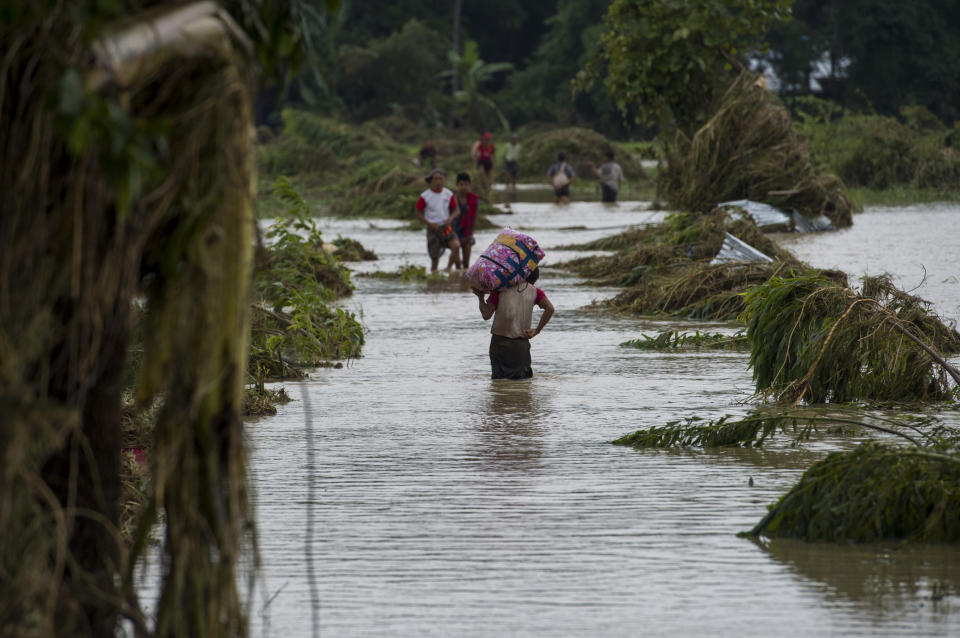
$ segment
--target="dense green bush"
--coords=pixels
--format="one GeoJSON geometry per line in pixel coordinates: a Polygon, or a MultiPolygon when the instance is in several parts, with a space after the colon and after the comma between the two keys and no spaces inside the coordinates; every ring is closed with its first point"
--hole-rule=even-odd
{"type": "Polygon", "coordinates": [[[375,117],[393,114],[400,114],[414,121],[429,123],[442,121],[448,112],[444,105],[448,93],[443,82],[437,79],[438,73],[447,67],[446,53],[449,48],[448,38],[416,20],[409,20],[402,28],[386,37],[370,41],[366,47],[344,47],[339,54],[338,65],[343,70],[339,88],[341,97],[348,110],[347,114],[353,121],[362,121],[375,117]]]}
{"type": "Polygon", "coordinates": [[[807,138],[812,161],[822,171],[835,173],[849,186],[881,190],[898,187],[945,189],[955,188],[960,181],[960,156],[951,146],[952,134],[922,107],[905,107],[902,111],[903,122],[894,117],[857,114],[842,109],[835,104],[814,98],[798,99],[799,131],[807,138]]]}

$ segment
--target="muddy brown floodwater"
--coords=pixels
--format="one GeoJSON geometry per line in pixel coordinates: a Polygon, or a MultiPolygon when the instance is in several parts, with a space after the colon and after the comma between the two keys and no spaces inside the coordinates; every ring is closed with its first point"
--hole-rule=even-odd
{"type": "MultiPolygon", "coordinates": [[[[815,459],[854,442],[819,441],[797,450],[776,439],[760,450],[632,450],[608,443],[627,432],[685,417],[744,413],[753,388],[746,353],[711,352],[675,354],[620,348],[620,342],[669,328],[735,332],[736,325],[629,319],[586,311],[583,306],[617,291],[582,286],[571,276],[545,269],[540,284],[558,309],[551,323],[532,343],[534,378],[526,382],[492,381],[486,353],[490,326],[481,320],[474,296],[451,285],[404,284],[360,277],[350,306],[361,311],[368,338],[363,357],[341,370],[317,370],[305,384],[284,384],[294,399],[275,416],[250,423],[251,459],[264,567],[253,606],[254,635],[311,636],[311,597],[318,599],[320,636],[937,636],[960,635],[960,547],[831,546],[782,541],[759,544],[739,538],[815,459]],[[312,510],[312,571],[305,553],[308,503],[312,510]],[[306,420],[312,424],[314,464],[307,466],[306,420]]],[[[916,294],[930,298],[947,319],[960,317],[960,233],[953,230],[960,214],[957,204],[867,210],[846,232],[784,237],[787,246],[815,266],[842,268],[852,274],[891,272],[907,290],[926,280],[916,294]]],[[[663,214],[646,212],[638,202],[607,209],[597,203],[576,203],[565,209],[533,203],[514,205],[515,214],[494,221],[531,232],[547,250],[547,265],[572,257],[554,246],[615,234],[627,225],[659,222],[663,214]]],[[[393,270],[403,263],[427,264],[423,233],[398,230],[401,222],[321,220],[326,236],[354,236],[382,258],[356,268],[393,270]]],[[[497,233],[479,232],[476,255],[497,233]]]]}

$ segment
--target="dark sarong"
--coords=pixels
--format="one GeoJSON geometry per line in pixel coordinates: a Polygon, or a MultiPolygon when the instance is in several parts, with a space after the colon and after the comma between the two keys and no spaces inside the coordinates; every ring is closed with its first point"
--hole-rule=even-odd
{"type": "Polygon", "coordinates": [[[492,368],[492,379],[524,379],[532,377],[530,350],[530,341],[525,338],[510,338],[492,334],[489,350],[489,354],[492,368]]]}

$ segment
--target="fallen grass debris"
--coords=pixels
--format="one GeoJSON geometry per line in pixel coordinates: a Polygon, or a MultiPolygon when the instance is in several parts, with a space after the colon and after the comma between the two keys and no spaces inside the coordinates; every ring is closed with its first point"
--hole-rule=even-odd
{"type": "Polygon", "coordinates": [[[363,273],[359,273],[355,276],[389,280],[399,280],[406,283],[416,282],[447,281],[451,274],[442,270],[435,273],[429,273],[425,266],[412,264],[408,264],[410,263],[399,266],[396,271],[385,271],[379,270],[363,273]]]}
{"type": "Polygon", "coordinates": [[[674,209],[707,212],[721,202],[744,199],[763,202],[785,210],[793,208],[808,216],[814,217],[824,214],[839,228],[850,226],[855,207],[844,194],[842,182],[834,175],[819,175],[810,160],[806,142],[795,129],[789,113],[772,92],[766,90],[753,73],[743,71],[711,109],[713,114],[701,128],[691,133],[677,132],[674,138],[662,144],[666,164],[657,174],[659,195],[674,209]]]}

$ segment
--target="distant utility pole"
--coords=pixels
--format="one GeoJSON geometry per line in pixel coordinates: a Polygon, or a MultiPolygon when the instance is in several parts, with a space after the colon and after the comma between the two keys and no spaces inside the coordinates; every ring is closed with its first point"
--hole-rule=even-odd
{"type": "MultiPolygon", "coordinates": [[[[453,50],[458,56],[461,54],[460,39],[460,29],[462,5],[462,0],[454,0],[453,25],[453,50]]],[[[457,123],[455,94],[460,90],[460,85],[457,65],[454,64],[453,74],[452,95],[453,99],[451,107],[450,120],[450,126],[455,127],[457,123]]]]}

